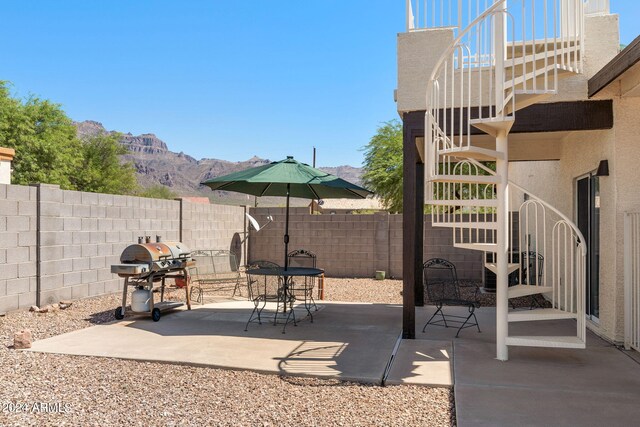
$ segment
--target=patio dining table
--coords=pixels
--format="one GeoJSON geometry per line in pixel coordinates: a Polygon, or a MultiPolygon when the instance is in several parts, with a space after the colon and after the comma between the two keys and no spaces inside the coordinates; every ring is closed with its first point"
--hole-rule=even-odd
{"type": "MultiPolygon", "coordinates": [[[[305,292],[307,291],[306,287],[308,284],[306,278],[314,277],[318,277],[324,274],[324,269],[307,267],[289,267],[287,268],[280,267],[276,268],[255,268],[249,269],[245,272],[250,275],[275,276],[279,276],[283,277],[282,285],[283,307],[283,313],[287,313],[287,303],[292,295],[291,292],[291,287],[293,283],[293,278],[298,277],[305,277],[305,292]]],[[[305,298],[305,308],[313,321],[313,318],[305,298]]]]}
{"type": "MultiPolygon", "coordinates": [[[[294,277],[318,277],[324,274],[324,269],[307,267],[291,267],[285,268],[280,267],[276,268],[258,268],[248,269],[245,273],[253,275],[276,276],[281,276],[284,278],[283,283],[283,289],[285,297],[289,292],[289,288],[294,277]]],[[[286,305],[285,307],[285,313],[286,311],[286,305]]]]}

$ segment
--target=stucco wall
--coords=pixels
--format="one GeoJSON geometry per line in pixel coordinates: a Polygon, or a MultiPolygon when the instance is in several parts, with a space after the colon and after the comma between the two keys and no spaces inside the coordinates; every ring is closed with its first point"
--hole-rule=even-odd
{"type": "MultiPolygon", "coordinates": [[[[397,55],[398,71],[397,112],[417,111],[426,109],[426,91],[428,80],[435,65],[444,51],[453,41],[453,31],[449,28],[438,28],[398,34],[397,55]]],[[[558,82],[558,94],[548,98],[542,102],[553,102],[583,100],[587,99],[587,81],[619,52],[619,20],[616,14],[585,16],[584,73],[564,76],[558,82]]],[[[479,83],[477,77],[472,77],[472,86],[474,87],[479,83]]],[[[477,97],[477,90],[471,90],[471,97],[477,97]]],[[[489,86],[484,80],[482,87],[486,90],[489,86]]],[[[471,99],[472,105],[477,105],[477,100],[471,99]]],[[[487,99],[486,92],[483,99],[487,99]]]]}
{"type": "Polygon", "coordinates": [[[10,184],[11,182],[11,162],[9,161],[4,160],[0,159],[0,184],[10,184]]]}
{"type": "MultiPolygon", "coordinates": [[[[619,327],[616,323],[616,303],[618,288],[616,267],[617,261],[617,241],[610,236],[615,236],[617,228],[615,178],[609,177],[603,177],[599,179],[600,189],[600,284],[599,301],[600,315],[599,324],[591,324],[592,328],[610,339],[616,339],[619,327]]],[[[561,166],[562,172],[560,186],[565,194],[570,196],[557,205],[571,218],[575,218],[577,207],[575,185],[578,178],[596,170],[601,159],[612,159],[615,145],[615,133],[612,129],[607,131],[581,132],[572,133],[563,143],[561,166]]]]}
{"type": "MultiPolygon", "coordinates": [[[[545,201],[555,206],[559,206],[567,199],[567,195],[562,192],[548,192],[549,182],[556,182],[561,178],[560,161],[526,161],[524,162],[513,162],[509,163],[509,179],[522,187],[526,188],[531,194],[538,196],[544,195],[545,201]]],[[[510,202],[510,210],[516,210],[519,208],[524,199],[514,197],[510,202]]]]}
{"type": "Polygon", "coordinates": [[[398,73],[397,98],[397,111],[402,112],[424,110],[426,102],[426,90],[431,72],[442,53],[453,41],[453,30],[449,28],[442,28],[398,34],[397,47],[398,73]]]}
{"type": "Polygon", "coordinates": [[[619,18],[617,14],[609,14],[607,15],[585,16],[585,27],[583,73],[580,74],[570,75],[559,80],[558,85],[558,93],[544,102],[553,102],[583,100],[587,99],[587,80],[595,74],[619,52],[619,18]]]}
{"type": "Polygon", "coordinates": [[[575,132],[563,140],[561,160],[557,162],[559,175],[553,180],[558,186],[545,186],[550,180],[544,178],[550,170],[546,166],[536,163],[512,165],[521,169],[514,174],[519,179],[526,175],[530,184],[538,188],[541,196],[550,202],[571,218],[575,218],[576,212],[575,185],[576,179],[590,172],[594,172],[601,160],[605,159],[609,161],[610,176],[600,178],[601,215],[600,220],[600,315],[599,324],[589,323],[590,328],[609,339],[619,341],[623,340],[624,328],[624,261],[623,256],[624,228],[624,212],[640,212],[640,193],[637,186],[640,181],[640,152],[639,148],[640,122],[637,118],[637,114],[640,109],[640,99],[614,97],[614,129],[601,131],[575,132]],[[542,166],[536,171],[536,165],[542,166]]]}
{"type": "Polygon", "coordinates": [[[640,111],[640,98],[616,98],[614,103],[615,135],[615,150],[613,156],[609,158],[609,164],[611,176],[615,181],[616,205],[615,217],[616,221],[615,235],[616,245],[616,294],[614,295],[616,312],[614,317],[616,324],[616,339],[621,340],[624,333],[624,267],[623,244],[625,238],[624,233],[624,213],[629,212],[640,212],[640,192],[638,188],[640,181],[640,121],[637,116],[640,111]]]}

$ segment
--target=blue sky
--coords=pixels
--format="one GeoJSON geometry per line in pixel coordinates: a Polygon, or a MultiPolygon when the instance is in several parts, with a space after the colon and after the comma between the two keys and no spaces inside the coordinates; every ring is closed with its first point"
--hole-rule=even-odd
{"type": "MultiPolygon", "coordinates": [[[[13,82],[16,95],[32,94],[59,102],[73,120],[93,119],[102,122],[107,129],[136,133],[154,132],[174,151],[183,151],[197,158],[207,157],[236,161],[256,156],[277,160],[289,155],[311,163],[313,145],[318,149],[318,166],[361,165],[363,147],[381,123],[397,117],[392,91],[396,86],[396,33],[404,31],[404,0],[254,0],[162,1],[158,0],[50,1],[4,0],[2,9],[0,79],[13,82]]],[[[634,26],[640,15],[640,1],[612,0],[612,12],[621,13],[621,43],[629,43],[639,32],[634,26]]]]}

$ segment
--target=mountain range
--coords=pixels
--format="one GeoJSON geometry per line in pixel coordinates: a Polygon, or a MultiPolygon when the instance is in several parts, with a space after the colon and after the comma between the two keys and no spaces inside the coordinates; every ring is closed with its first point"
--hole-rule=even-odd
{"type": "MultiPolygon", "coordinates": [[[[237,193],[217,191],[213,192],[207,187],[202,187],[199,183],[210,178],[269,163],[272,161],[255,156],[245,161],[235,162],[211,158],[204,158],[199,160],[183,152],[176,153],[170,150],[165,142],[152,133],[147,133],[135,136],[130,133],[121,133],[121,142],[128,150],[128,154],[123,155],[123,160],[130,162],[134,165],[138,181],[141,186],[146,188],[155,185],[163,185],[167,187],[173,192],[181,196],[204,196],[221,203],[237,203],[246,204],[250,199],[253,204],[253,198],[237,193]]],[[[361,184],[362,169],[346,165],[337,167],[318,167],[322,170],[359,185],[361,184]]],[[[117,131],[107,131],[102,124],[96,121],[88,120],[75,123],[79,137],[105,133],[110,134],[117,131]]],[[[269,203],[270,198],[261,198],[261,204],[282,203],[281,199],[276,199],[269,203]]]]}

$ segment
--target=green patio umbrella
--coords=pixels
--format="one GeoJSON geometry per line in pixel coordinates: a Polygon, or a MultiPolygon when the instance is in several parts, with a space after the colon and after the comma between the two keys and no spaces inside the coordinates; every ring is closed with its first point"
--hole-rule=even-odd
{"type": "Polygon", "coordinates": [[[222,190],[238,192],[258,196],[286,196],[286,216],[284,242],[285,248],[285,269],[288,269],[289,217],[289,197],[313,199],[340,198],[348,198],[355,199],[364,198],[373,193],[365,189],[335,176],[299,162],[289,155],[286,159],[261,166],[210,179],[200,184],[209,186],[213,190],[222,190]]]}

